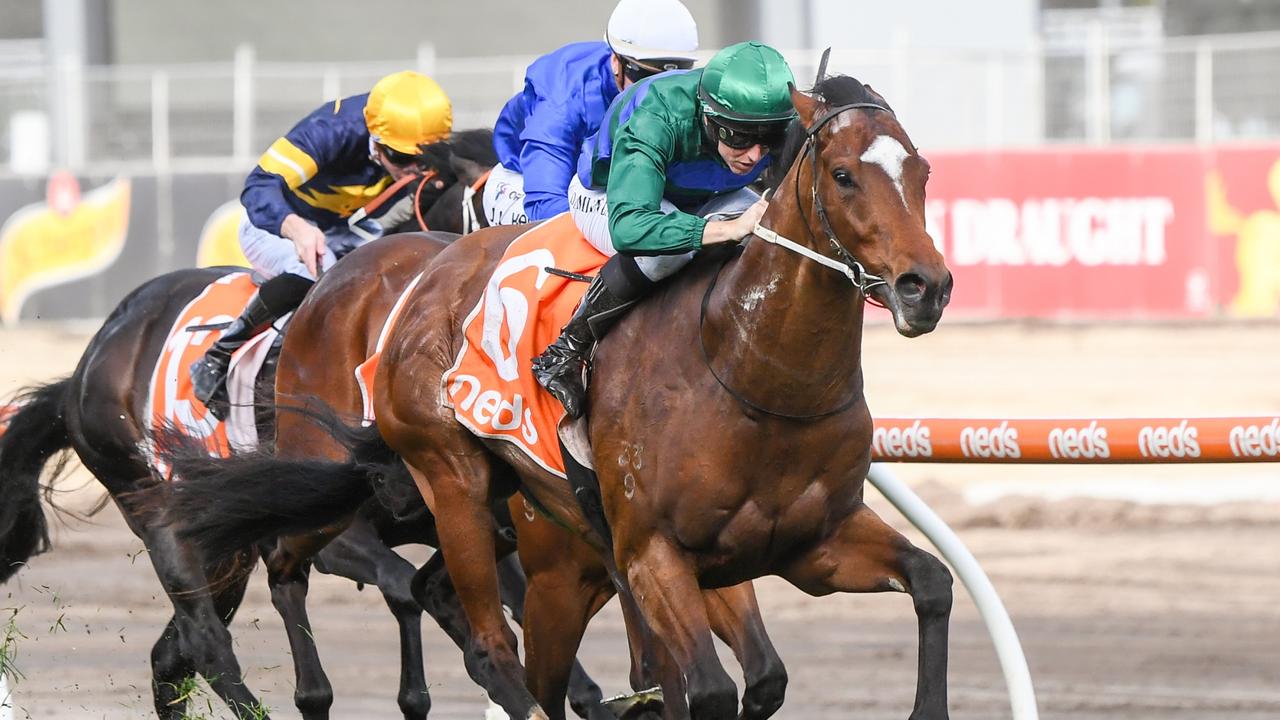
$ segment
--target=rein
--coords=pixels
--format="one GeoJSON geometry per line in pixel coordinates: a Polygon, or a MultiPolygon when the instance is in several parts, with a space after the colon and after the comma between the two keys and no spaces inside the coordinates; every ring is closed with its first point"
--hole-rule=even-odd
{"type": "MultiPolygon", "coordinates": [[[[864,300],[877,305],[881,304],[870,298],[869,291],[873,288],[888,283],[882,278],[872,274],[837,240],[818,192],[818,132],[828,123],[843,112],[854,109],[874,110],[892,113],[887,107],[873,103],[852,103],[833,108],[806,131],[805,143],[812,169],[811,196],[815,212],[818,216],[824,231],[838,258],[833,259],[785,237],[757,222],[752,233],[764,241],[776,245],[845,275],[862,295],[864,300]]],[[[753,402],[731,387],[714,369],[706,348],[704,326],[711,295],[724,268],[733,257],[725,258],[713,276],[701,301],[698,330],[700,349],[705,366],[720,386],[739,403],[760,413],[791,420],[808,421],[820,419],[841,413],[850,408],[861,395],[858,390],[834,409],[812,414],[792,414],[768,409],[753,402]]],[[[797,172],[795,182],[796,206],[800,208],[800,180],[797,172]]],[[[804,223],[810,239],[817,240],[808,223],[804,223]]]]}
{"type": "MultiPolygon", "coordinates": [[[[805,147],[812,170],[811,200],[824,232],[839,260],[833,259],[787,238],[764,226],[758,222],[752,232],[765,241],[801,255],[824,266],[842,272],[862,294],[865,300],[877,305],[883,305],[870,297],[869,290],[888,283],[882,278],[869,272],[837,239],[829,221],[828,215],[818,193],[818,176],[817,159],[819,155],[818,134],[822,128],[840,114],[853,109],[875,110],[892,113],[887,107],[873,103],[852,103],[833,108],[806,131],[805,147]]],[[[794,185],[796,202],[799,209],[801,196],[799,176],[797,172],[794,185]]],[[[806,222],[805,227],[810,239],[816,241],[816,237],[806,222]]]]}
{"type": "Polygon", "coordinates": [[[415,216],[422,231],[430,231],[422,213],[420,197],[427,184],[437,176],[436,170],[430,170],[422,175],[422,180],[415,191],[413,202],[415,216]]]}
{"type": "Polygon", "coordinates": [[[491,168],[478,177],[471,185],[464,189],[462,207],[462,234],[468,234],[484,227],[474,207],[474,196],[483,190],[492,172],[491,168]]]}
{"type": "Polygon", "coordinates": [[[423,186],[438,174],[433,170],[428,170],[423,173],[414,173],[406,174],[388,186],[376,197],[364,206],[358,209],[351,215],[347,219],[348,226],[352,232],[366,240],[371,241],[377,238],[359,227],[359,223],[377,210],[407,185],[415,180],[421,178],[421,182],[414,194],[415,213],[419,222],[425,231],[427,229],[417,206],[418,200],[423,186]]]}

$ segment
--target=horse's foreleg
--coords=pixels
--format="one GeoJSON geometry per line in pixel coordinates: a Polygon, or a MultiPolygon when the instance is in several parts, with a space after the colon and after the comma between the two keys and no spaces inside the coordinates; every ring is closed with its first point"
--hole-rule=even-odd
{"type": "Polygon", "coordinates": [[[919,651],[917,692],[911,720],[944,720],[948,717],[947,686],[948,621],[952,602],[952,577],[946,567],[934,556],[912,545],[907,539],[887,525],[867,506],[860,504],[827,540],[818,544],[786,569],[783,576],[805,592],[818,596],[838,591],[849,592],[899,591],[911,594],[919,623],[919,651]]]}
{"type": "Polygon", "coordinates": [[[631,656],[630,679],[633,695],[610,701],[610,708],[625,720],[647,720],[663,712],[664,717],[687,718],[689,714],[683,670],[678,665],[661,640],[647,623],[634,597],[629,593],[619,593],[619,603],[624,619],[631,656]],[[655,687],[660,689],[657,698],[650,691],[655,687]]]}
{"type": "Polygon", "coordinates": [[[742,700],[741,720],[762,720],[775,714],[783,702],[788,679],[785,667],[765,629],[752,583],[746,582],[732,587],[703,591],[712,629],[734,652],[743,670],[745,685],[742,700]]]}
{"type": "MultiPolygon", "coordinates": [[[[634,554],[626,551],[638,545],[619,545],[619,562],[632,594],[645,621],[665,646],[684,673],[689,715],[693,720],[733,718],[737,711],[737,689],[720,662],[715,649],[707,611],[691,560],[660,536],[649,536],[634,554]]],[[[682,690],[664,681],[664,718],[678,717],[677,705],[671,702],[682,690]]]]}
{"type": "Polygon", "coordinates": [[[268,570],[268,581],[273,605],[282,619],[292,653],[295,672],[294,703],[305,720],[326,720],[333,701],[332,687],[323,669],[311,629],[305,603],[309,581],[310,560],[332,537],[332,533],[281,537],[269,552],[264,552],[264,561],[268,570]]]}
{"type": "Polygon", "coordinates": [[[413,566],[384,543],[367,519],[358,514],[351,526],[320,552],[316,558],[316,568],[322,572],[346,577],[359,583],[376,585],[398,624],[400,633],[401,661],[400,685],[397,700],[405,720],[425,720],[430,709],[431,701],[425,677],[421,624],[422,608],[410,593],[410,586],[415,570],[413,566]]]}
{"type": "MultiPolygon", "coordinates": [[[[604,694],[575,659],[587,623],[612,596],[612,586],[600,563],[591,550],[566,531],[538,516],[526,516],[516,507],[519,555],[526,572],[500,565],[505,602],[524,629],[526,662],[529,689],[552,718],[563,718],[566,692],[575,713],[590,720],[611,720],[615,716],[600,704],[604,694]]],[[[512,500],[513,504],[524,502],[518,497],[512,500]]]]}
{"type": "MultiPolygon", "coordinates": [[[[524,670],[516,651],[517,641],[503,614],[498,586],[492,512],[490,502],[490,469],[487,458],[475,451],[467,452],[443,442],[423,442],[399,450],[435,516],[440,547],[450,578],[471,629],[464,651],[464,663],[471,678],[486,689],[490,698],[502,707],[510,717],[522,720],[547,717],[526,687],[524,670]]],[[[466,436],[460,441],[474,446],[474,440],[466,436]]]]}

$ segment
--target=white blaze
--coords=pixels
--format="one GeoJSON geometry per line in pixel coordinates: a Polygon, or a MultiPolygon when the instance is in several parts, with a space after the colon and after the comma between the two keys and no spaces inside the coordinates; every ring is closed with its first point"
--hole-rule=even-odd
{"type": "Polygon", "coordinates": [[[905,160],[909,155],[900,142],[893,138],[886,135],[880,135],[872,143],[859,159],[864,162],[879,165],[889,177],[903,202],[904,206],[907,204],[903,185],[903,165],[905,160]]]}

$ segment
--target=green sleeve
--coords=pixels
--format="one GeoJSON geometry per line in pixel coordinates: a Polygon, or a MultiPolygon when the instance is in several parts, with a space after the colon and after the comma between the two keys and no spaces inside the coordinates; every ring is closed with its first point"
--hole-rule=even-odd
{"type": "Polygon", "coordinates": [[[628,255],[650,255],[677,254],[700,248],[706,219],[679,211],[663,213],[660,206],[666,183],[666,167],[675,154],[676,137],[672,128],[661,117],[638,109],[619,130],[615,139],[606,188],[611,239],[616,250],[628,255]]]}

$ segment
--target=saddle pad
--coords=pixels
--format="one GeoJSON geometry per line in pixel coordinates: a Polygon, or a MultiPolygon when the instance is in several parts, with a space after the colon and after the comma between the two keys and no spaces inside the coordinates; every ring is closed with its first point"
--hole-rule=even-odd
{"type": "Polygon", "coordinates": [[[608,259],[587,242],[567,212],[526,231],[510,244],[486,286],[483,297],[463,323],[464,339],[454,365],[442,376],[441,403],[453,409],[458,421],[479,436],[512,442],[548,471],[565,478],[565,466],[555,430],[565,411],[558,401],[536,382],[531,370],[531,361],[558,337],[586,291],[587,283],[546,272],[549,267],[590,276],[596,274],[608,259]]]}
{"type": "Polygon", "coordinates": [[[395,326],[407,299],[418,285],[425,273],[425,271],[416,276],[402,292],[385,320],[371,356],[355,368],[354,373],[361,393],[363,406],[363,425],[367,427],[376,421],[373,400],[374,382],[384,346],[391,331],[395,326]]]}
{"type": "Polygon", "coordinates": [[[3,437],[8,425],[9,419],[18,411],[19,406],[15,404],[9,405],[0,405],[0,437],[3,437]]]}
{"type": "MultiPolygon", "coordinates": [[[[233,449],[251,449],[258,443],[253,408],[253,389],[257,374],[266,358],[277,332],[271,327],[244,345],[233,355],[227,393],[233,406],[227,422],[218,421],[194,395],[189,369],[219,337],[221,331],[192,329],[201,326],[231,322],[238,317],[256,288],[248,273],[233,273],[220,278],[209,285],[177,315],[157,360],[150,383],[146,416],[152,433],[171,425],[204,442],[211,455],[225,456],[233,449]]],[[[164,475],[167,469],[153,456],[152,464],[164,475]]]]}

